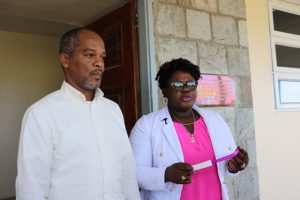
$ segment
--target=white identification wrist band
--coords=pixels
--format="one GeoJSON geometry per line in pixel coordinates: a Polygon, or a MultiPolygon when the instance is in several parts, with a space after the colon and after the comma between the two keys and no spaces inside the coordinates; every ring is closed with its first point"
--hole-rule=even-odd
{"type": "Polygon", "coordinates": [[[238,146],[237,148],[233,153],[228,155],[215,160],[209,160],[196,164],[192,166],[194,170],[198,170],[209,167],[213,165],[215,165],[219,162],[223,161],[228,160],[234,157],[239,153],[240,149],[238,146]]]}

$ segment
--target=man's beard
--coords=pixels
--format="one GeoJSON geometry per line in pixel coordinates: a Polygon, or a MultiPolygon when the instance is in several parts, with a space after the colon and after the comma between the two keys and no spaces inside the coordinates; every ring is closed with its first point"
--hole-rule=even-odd
{"type": "Polygon", "coordinates": [[[89,77],[88,77],[83,81],[83,85],[86,89],[90,90],[94,90],[100,87],[101,79],[102,81],[102,75],[104,75],[100,72],[101,74],[100,73],[99,78],[100,80],[98,84],[93,84],[93,80],[92,82],[93,77],[92,76],[99,73],[99,71],[97,70],[91,72],[89,77]]]}

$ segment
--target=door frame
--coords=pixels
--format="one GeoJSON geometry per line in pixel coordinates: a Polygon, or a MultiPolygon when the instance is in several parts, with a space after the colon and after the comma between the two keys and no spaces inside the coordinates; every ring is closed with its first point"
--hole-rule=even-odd
{"type": "Polygon", "coordinates": [[[141,92],[140,90],[141,98],[141,114],[144,115],[150,112],[157,111],[159,107],[158,96],[158,88],[157,84],[155,80],[156,72],[155,52],[154,41],[153,16],[152,1],[146,0],[138,0],[137,3],[138,30],[138,37],[139,59],[139,64],[140,84],[141,92]]]}

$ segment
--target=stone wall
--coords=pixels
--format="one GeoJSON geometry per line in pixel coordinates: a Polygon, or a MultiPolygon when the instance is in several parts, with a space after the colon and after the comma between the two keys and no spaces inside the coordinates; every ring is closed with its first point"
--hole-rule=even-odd
{"type": "MultiPolygon", "coordinates": [[[[226,179],[229,187],[230,200],[259,200],[258,175],[256,161],[256,154],[251,87],[251,83],[246,23],[245,4],[244,0],[153,0],[154,30],[155,34],[156,62],[158,66],[164,62],[174,58],[183,57],[188,59],[199,66],[202,73],[208,73],[228,75],[234,78],[236,88],[237,102],[235,106],[231,107],[217,107],[209,108],[219,112],[225,119],[228,123],[238,145],[245,148],[248,152],[250,157],[249,167],[238,176],[226,179]]],[[[165,103],[160,93],[160,108],[165,103]]]]}

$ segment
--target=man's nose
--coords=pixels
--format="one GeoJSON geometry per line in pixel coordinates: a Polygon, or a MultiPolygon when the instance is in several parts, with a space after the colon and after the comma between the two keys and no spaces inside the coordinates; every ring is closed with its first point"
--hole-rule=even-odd
{"type": "Polygon", "coordinates": [[[104,60],[100,58],[96,60],[95,65],[95,66],[101,70],[102,71],[104,71],[104,66],[105,66],[104,64],[104,60]]]}

